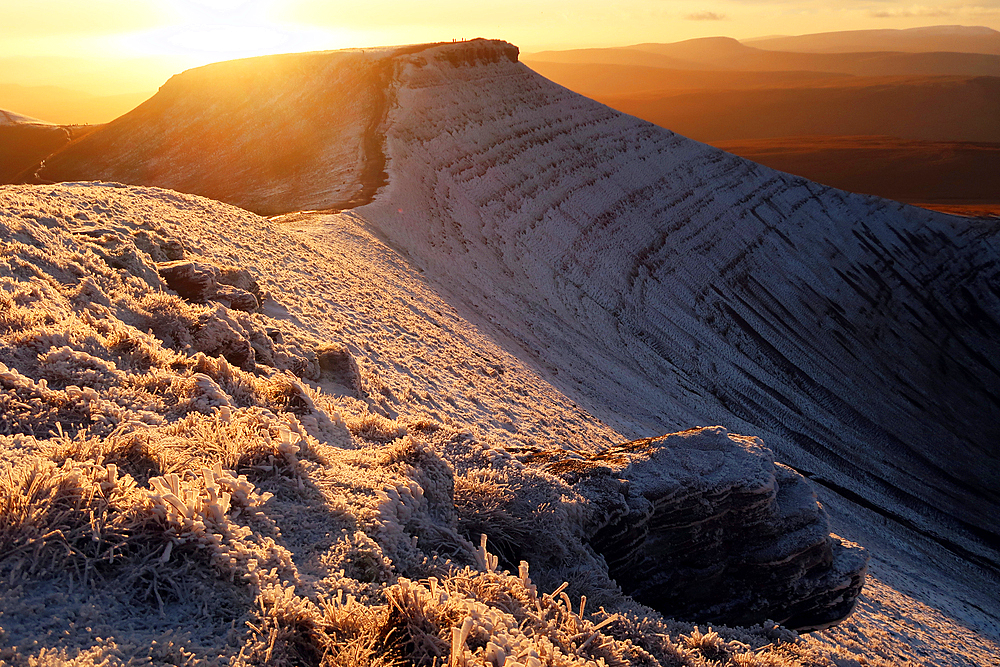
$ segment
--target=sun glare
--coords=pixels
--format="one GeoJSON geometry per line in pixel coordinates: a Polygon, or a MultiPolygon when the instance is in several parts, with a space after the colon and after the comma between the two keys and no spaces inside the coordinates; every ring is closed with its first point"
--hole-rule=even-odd
{"type": "Polygon", "coordinates": [[[179,56],[202,63],[237,58],[296,51],[327,50],[341,48],[354,43],[350,30],[323,28],[282,22],[276,19],[281,4],[272,0],[180,0],[162,4],[172,20],[161,27],[123,35],[118,39],[118,47],[125,51],[150,55],[179,56]]]}

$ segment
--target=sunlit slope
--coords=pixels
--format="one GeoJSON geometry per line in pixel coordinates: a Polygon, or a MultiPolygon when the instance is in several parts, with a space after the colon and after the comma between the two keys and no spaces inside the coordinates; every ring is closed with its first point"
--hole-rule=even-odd
{"type": "Polygon", "coordinates": [[[1000,312],[996,228],[835,190],[767,169],[601,106],[504,59],[457,68],[426,54],[412,57],[398,71],[396,103],[387,120],[386,150],[390,184],[375,202],[359,211],[506,341],[616,427],[639,434],[716,422],[767,435],[785,459],[888,513],[970,551],[995,559],[998,527],[997,458],[1000,312]]]}
{"type": "Polygon", "coordinates": [[[152,99],[47,160],[39,177],[55,181],[96,179],[159,186],[206,196],[261,213],[345,205],[361,194],[366,142],[373,116],[384,103],[388,87],[387,61],[357,50],[314,54],[296,54],[227,62],[190,70],[171,78],[152,99]]]}

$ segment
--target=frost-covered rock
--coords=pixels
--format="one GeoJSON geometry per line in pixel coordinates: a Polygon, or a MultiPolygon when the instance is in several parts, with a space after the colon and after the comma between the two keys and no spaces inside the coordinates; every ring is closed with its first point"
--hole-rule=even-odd
{"type": "Polygon", "coordinates": [[[259,306],[258,300],[253,294],[248,291],[227,285],[219,285],[212,296],[212,299],[221,303],[226,306],[237,310],[248,311],[256,310],[259,306]]]}
{"type": "Polygon", "coordinates": [[[246,269],[222,268],[207,263],[186,260],[158,263],[157,268],[160,275],[171,289],[187,300],[198,303],[202,303],[212,300],[217,301],[229,308],[245,311],[252,311],[259,308],[260,288],[246,269]]]}
{"type": "Polygon", "coordinates": [[[204,303],[215,295],[218,286],[219,272],[217,267],[199,262],[181,260],[159,264],[157,270],[168,286],[184,299],[200,303],[204,303]]]}
{"type": "Polygon", "coordinates": [[[835,624],[851,613],[864,584],[868,558],[860,547],[830,535],[829,521],[809,483],[800,474],[774,461],[773,455],[758,438],[730,434],[719,426],[631,442],[587,458],[563,458],[542,452],[538,457],[546,470],[563,478],[588,501],[587,533],[589,545],[606,559],[610,575],[630,596],[670,616],[731,625],[750,625],[772,619],[794,629],[813,629],[835,624]]]}

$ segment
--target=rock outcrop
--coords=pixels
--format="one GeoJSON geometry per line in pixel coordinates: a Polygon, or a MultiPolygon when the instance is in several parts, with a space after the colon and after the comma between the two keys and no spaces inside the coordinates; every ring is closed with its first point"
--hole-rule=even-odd
{"type": "Polygon", "coordinates": [[[605,558],[611,576],[629,595],[669,616],[730,625],[750,625],[771,619],[797,630],[820,629],[839,622],[851,613],[864,583],[868,559],[862,549],[831,534],[828,519],[805,477],[774,460],[772,452],[757,438],[731,434],[721,427],[694,429],[657,438],[633,441],[591,457],[568,458],[540,452],[535,461],[573,486],[588,501],[585,531],[591,548],[605,558]]]}
{"type": "Polygon", "coordinates": [[[259,307],[260,291],[256,283],[247,271],[233,268],[220,269],[216,266],[202,262],[180,260],[158,264],[157,268],[160,275],[170,288],[184,299],[198,303],[202,303],[212,300],[219,302],[230,308],[246,311],[253,311],[259,307]],[[249,290],[256,290],[256,294],[249,290]]]}

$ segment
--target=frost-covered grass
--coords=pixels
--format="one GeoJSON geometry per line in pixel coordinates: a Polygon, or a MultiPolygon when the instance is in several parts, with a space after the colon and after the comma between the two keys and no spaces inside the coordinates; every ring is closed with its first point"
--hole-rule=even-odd
{"type": "MultiPolygon", "coordinates": [[[[579,536],[580,500],[565,483],[518,459],[517,451],[546,446],[587,452],[624,438],[585,413],[461,319],[389,251],[347,218],[278,231],[263,219],[202,199],[159,190],[72,185],[0,190],[0,520],[0,661],[15,665],[220,664],[353,665],[828,665],[877,664],[878,651],[863,645],[872,621],[851,628],[852,642],[819,644],[776,626],[733,629],[669,621],[623,597],[579,536]],[[195,260],[248,268],[269,294],[259,312],[244,313],[213,304],[191,304],[165,290],[154,264],[173,241],[195,260]],[[344,350],[357,364],[357,377],[342,374],[344,350]]],[[[879,638],[886,655],[903,655],[887,636],[879,638]]],[[[896,594],[877,587],[883,601],[896,594]]]]}
{"type": "MultiPolygon", "coordinates": [[[[12,188],[3,191],[0,356],[0,579],[1,660],[14,665],[117,664],[146,658],[156,664],[393,665],[594,665],[831,664],[827,655],[801,645],[793,633],[772,626],[719,631],[698,643],[694,626],[663,619],[623,597],[579,537],[577,500],[560,480],[523,464],[495,443],[502,426],[474,433],[443,410],[488,409],[481,400],[428,412],[424,390],[410,386],[410,406],[377,390],[365,358],[353,380],[345,349],[359,349],[357,339],[331,340],[309,325],[309,315],[276,318],[311,297],[272,294],[262,312],[244,313],[215,304],[192,304],[167,291],[154,265],[166,244],[180,243],[189,257],[216,262],[199,239],[209,221],[230,234],[247,215],[201,200],[153,190],[126,191],[107,186],[69,186],[53,189],[12,188]]],[[[525,373],[507,360],[489,362],[487,379],[525,373]]],[[[554,406],[543,392],[535,431],[562,427],[545,419],[554,406]]],[[[458,362],[474,370],[470,348],[462,349],[458,362]]]]}

